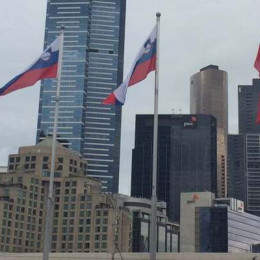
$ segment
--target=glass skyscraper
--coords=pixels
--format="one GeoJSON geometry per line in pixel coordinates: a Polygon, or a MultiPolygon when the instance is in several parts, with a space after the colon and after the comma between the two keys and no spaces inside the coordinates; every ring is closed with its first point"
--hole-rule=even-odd
{"type": "MultiPolygon", "coordinates": [[[[100,179],[104,191],[118,192],[119,163],[121,120],[121,107],[107,106],[101,104],[102,100],[122,82],[123,70],[124,37],[125,25],[125,14],[126,4],[125,0],[82,0],[78,1],[68,0],[48,0],[47,9],[45,35],[45,46],[49,44],[59,35],[61,25],[65,25],[64,54],[63,58],[60,106],[58,124],[58,138],[66,142],[69,148],[80,153],[88,162],[87,170],[88,176],[100,179]]],[[[41,82],[37,136],[37,142],[53,131],[54,112],[56,89],[56,80],[48,79],[41,82]]]]}
{"type": "MultiPolygon", "coordinates": [[[[158,200],[167,202],[167,215],[170,220],[179,222],[180,218],[180,196],[181,192],[197,192],[206,190],[216,194],[217,187],[217,170],[216,123],[216,119],[210,115],[159,115],[158,120],[158,160],[157,183],[157,194],[158,200]]],[[[151,198],[152,185],[153,131],[153,115],[136,115],[135,142],[135,146],[132,153],[132,173],[131,196],[136,197],[151,198]]]]}

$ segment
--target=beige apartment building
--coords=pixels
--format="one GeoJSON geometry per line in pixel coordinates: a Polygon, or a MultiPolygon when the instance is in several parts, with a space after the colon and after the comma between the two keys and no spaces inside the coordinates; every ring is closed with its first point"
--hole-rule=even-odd
{"type": "Polygon", "coordinates": [[[226,197],[227,193],[227,145],[228,123],[228,76],[226,71],[219,70],[218,66],[210,65],[204,68],[203,68],[197,73],[191,76],[190,83],[190,110],[191,114],[209,114],[214,116],[217,120],[217,197],[226,197]]]}
{"type": "MultiPolygon", "coordinates": [[[[54,185],[54,202],[52,235],[51,252],[111,252],[116,251],[129,252],[131,248],[131,234],[132,222],[130,214],[127,209],[117,207],[116,202],[113,196],[101,193],[101,183],[87,176],[87,162],[78,154],[57,143],[54,185]]],[[[9,155],[7,172],[0,173],[0,252],[41,252],[43,247],[46,201],[48,190],[50,171],[51,152],[52,138],[48,137],[36,146],[20,147],[18,154],[9,155]]]]}

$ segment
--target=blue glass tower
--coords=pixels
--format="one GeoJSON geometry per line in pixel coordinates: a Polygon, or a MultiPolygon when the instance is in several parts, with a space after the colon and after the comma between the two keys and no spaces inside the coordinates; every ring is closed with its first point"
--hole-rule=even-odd
{"type": "MultiPolygon", "coordinates": [[[[126,4],[125,0],[82,0],[78,1],[68,0],[48,0],[47,9],[45,35],[45,46],[51,43],[59,34],[61,24],[65,26],[64,52],[62,70],[61,94],[58,125],[58,135],[61,140],[66,140],[69,148],[80,153],[88,162],[88,175],[102,180],[103,191],[118,192],[120,143],[121,119],[121,108],[102,105],[101,101],[122,82],[123,70],[124,37],[125,25],[125,14],[126,4]]],[[[56,85],[56,80],[49,79],[42,81],[41,85],[37,133],[37,143],[43,138],[42,134],[52,134],[53,128],[56,85]]]]}

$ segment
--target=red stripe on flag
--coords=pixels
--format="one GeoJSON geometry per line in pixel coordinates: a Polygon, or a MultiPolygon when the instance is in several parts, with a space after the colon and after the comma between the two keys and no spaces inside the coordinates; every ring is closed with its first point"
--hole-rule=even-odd
{"type": "Polygon", "coordinates": [[[259,77],[260,75],[260,44],[259,46],[257,56],[255,61],[254,66],[257,70],[259,73],[259,77]]]}
{"type": "Polygon", "coordinates": [[[41,79],[51,78],[55,78],[57,77],[57,73],[58,65],[57,63],[53,65],[52,66],[40,69],[33,70],[25,72],[22,76],[4,91],[1,95],[2,96],[14,91],[27,87],[34,85],[37,81],[41,79]]]}
{"type": "Polygon", "coordinates": [[[115,104],[116,102],[116,98],[114,94],[115,93],[111,93],[107,98],[102,101],[102,104],[115,104]]]}
{"type": "Polygon", "coordinates": [[[129,82],[128,88],[129,87],[145,79],[150,72],[154,70],[155,70],[156,66],[156,55],[154,55],[151,59],[143,63],[142,63],[136,67],[134,72],[133,73],[129,82]]]}

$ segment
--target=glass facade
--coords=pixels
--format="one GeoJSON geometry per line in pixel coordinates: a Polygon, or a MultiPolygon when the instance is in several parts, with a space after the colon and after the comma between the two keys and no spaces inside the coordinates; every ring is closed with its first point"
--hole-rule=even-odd
{"type": "MultiPolygon", "coordinates": [[[[45,45],[49,44],[58,36],[61,24],[65,26],[64,51],[62,70],[61,92],[58,125],[58,139],[65,140],[70,149],[80,153],[88,162],[87,170],[90,177],[95,177],[101,180],[103,191],[118,192],[118,186],[120,142],[121,120],[121,108],[113,106],[105,106],[101,104],[102,100],[122,82],[123,68],[125,13],[126,4],[124,0],[113,0],[109,1],[91,0],[74,1],[70,0],[49,0],[47,6],[45,37],[45,45]]],[[[56,87],[56,80],[48,79],[41,82],[37,136],[37,142],[44,138],[44,135],[52,134],[53,128],[56,87]]]]}
{"type": "Polygon", "coordinates": [[[260,170],[260,165],[259,161],[260,151],[259,147],[260,143],[260,125],[256,123],[257,110],[259,97],[260,85],[260,79],[253,79],[252,85],[238,85],[238,98],[239,120],[239,133],[243,136],[245,144],[243,145],[245,146],[244,151],[245,155],[243,159],[245,176],[246,176],[246,185],[244,193],[245,200],[246,206],[247,211],[253,214],[260,216],[260,176],[259,178],[260,170]]]}
{"type": "Polygon", "coordinates": [[[246,185],[245,162],[245,147],[244,134],[232,135],[229,134],[228,137],[228,189],[227,187],[228,193],[228,197],[234,198],[242,201],[246,202],[246,185]]]}
{"type": "Polygon", "coordinates": [[[259,243],[260,239],[260,218],[256,216],[246,213],[242,212],[238,212],[231,210],[227,207],[202,207],[196,209],[196,233],[197,237],[196,250],[198,252],[217,252],[240,253],[252,252],[253,245],[259,243]]]}
{"type": "MultiPolygon", "coordinates": [[[[158,142],[158,168],[157,193],[158,199],[167,203],[167,215],[171,221],[179,221],[180,217],[180,193],[185,192],[202,191],[207,190],[215,193],[217,188],[216,177],[217,158],[216,157],[216,119],[209,115],[159,115],[158,142]]],[[[140,197],[151,198],[152,160],[153,124],[153,115],[137,115],[136,120],[136,126],[135,147],[133,151],[132,164],[132,173],[131,196],[140,197]]]]}
{"type": "Polygon", "coordinates": [[[150,224],[147,222],[141,222],[141,244],[140,246],[141,252],[149,252],[149,234],[150,224]]]}
{"type": "Polygon", "coordinates": [[[245,135],[246,141],[246,182],[247,186],[246,191],[246,205],[247,211],[253,214],[260,216],[260,160],[259,162],[260,154],[260,134],[247,134],[245,135]]]}
{"type": "Polygon", "coordinates": [[[239,85],[238,88],[238,99],[239,121],[239,134],[254,133],[260,133],[260,125],[256,123],[257,107],[259,98],[260,86],[260,80],[258,79],[253,79],[253,84],[251,85],[239,85]]]}

